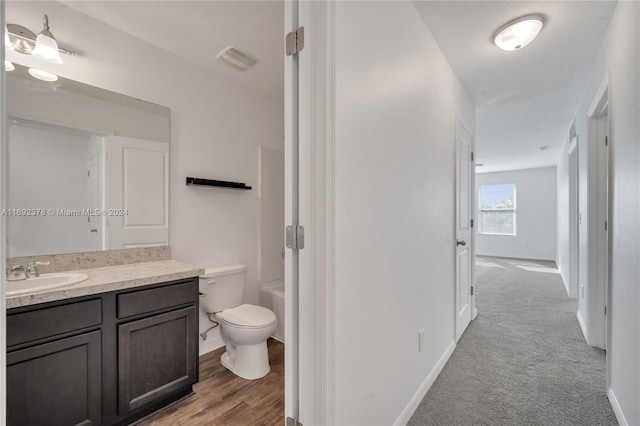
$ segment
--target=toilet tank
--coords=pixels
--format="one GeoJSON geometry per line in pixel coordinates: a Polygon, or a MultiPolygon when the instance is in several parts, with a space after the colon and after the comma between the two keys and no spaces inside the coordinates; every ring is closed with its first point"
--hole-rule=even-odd
{"type": "Polygon", "coordinates": [[[201,294],[200,301],[202,309],[208,313],[220,312],[227,309],[239,306],[242,302],[245,280],[246,265],[231,265],[229,266],[211,268],[207,268],[204,273],[199,278],[199,290],[201,294]]]}

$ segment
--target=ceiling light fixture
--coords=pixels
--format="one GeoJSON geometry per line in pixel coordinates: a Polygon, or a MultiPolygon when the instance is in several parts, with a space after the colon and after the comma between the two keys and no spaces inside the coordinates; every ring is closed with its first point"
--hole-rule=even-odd
{"type": "Polygon", "coordinates": [[[5,60],[4,63],[4,67],[6,72],[12,71],[16,68],[15,67],[12,62],[8,61],[10,60],[5,60]]]}
{"type": "Polygon", "coordinates": [[[35,47],[31,54],[40,59],[50,62],[60,64],[64,62],[61,59],[57,42],[50,30],[48,21],[48,17],[45,13],[43,21],[43,30],[37,35],[35,47]]]}
{"type": "Polygon", "coordinates": [[[37,79],[49,82],[53,82],[58,80],[58,76],[49,72],[33,68],[30,68],[28,72],[32,76],[37,79]]]}
{"type": "Polygon", "coordinates": [[[514,20],[509,22],[498,29],[494,35],[494,43],[500,48],[504,50],[511,51],[518,50],[524,47],[533,41],[538,35],[542,29],[545,23],[545,19],[543,15],[537,14],[533,14],[520,17],[514,20]]]}

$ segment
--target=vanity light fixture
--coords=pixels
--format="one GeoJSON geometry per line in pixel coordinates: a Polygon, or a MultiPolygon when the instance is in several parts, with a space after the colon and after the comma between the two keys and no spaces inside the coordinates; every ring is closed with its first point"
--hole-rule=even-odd
{"type": "Polygon", "coordinates": [[[32,76],[37,79],[49,82],[53,82],[58,80],[58,76],[49,72],[33,68],[30,68],[28,72],[32,76]]]}
{"type": "Polygon", "coordinates": [[[8,61],[10,60],[5,60],[4,63],[4,67],[6,72],[12,71],[16,68],[15,67],[12,62],[8,61]]]}
{"type": "Polygon", "coordinates": [[[60,56],[58,45],[56,40],[50,30],[48,21],[48,17],[45,13],[43,21],[43,30],[38,35],[36,39],[35,47],[31,53],[34,56],[40,59],[53,63],[62,64],[63,62],[60,56]]]}
{"type": "Polygon", "coordinates": [[[507,23],[498,29],[494,35],[494,43],[500,48],[504,50],[511,51],[518,50],[524,47],[533,41],[538,35],[542,29],[545,23],[545,19],[543,15],[539,14],[532,14],[520,17],[507,23]]]}
{"type": "Polygon", "coordinates": [[[5,44],[7,45],[7,49],[14,50],[19,53],[33,55],[50,62],[49,57],[54,58],[54,63],[63,63],[59,53],[62,53],[73,56],[75,53],[59,46],[50,31],[48,25],[48,19],[46,14],[44,20],[45,24],[45,28],[38,36],[29,29],[17,24],[6,24],[6,29],[5,44]],[[34,53],[37,47],[45,51],[44,57],[34,53]],[[60,62],[55,61],[56,56],[60,62]]]}

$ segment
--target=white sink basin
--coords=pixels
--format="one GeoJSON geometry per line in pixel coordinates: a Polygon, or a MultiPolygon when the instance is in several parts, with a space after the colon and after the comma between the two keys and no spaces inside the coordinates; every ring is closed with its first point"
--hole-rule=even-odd
{"type": "Polygon", "coordinates": [[[76,284],[87,280],[89,276],[83,273],[52,273],[50,274],[42,274],[38,277],[30,278],[26,280],[12,281],[6,281],[6,295],[9,296],[36,292],[76,284]]]}

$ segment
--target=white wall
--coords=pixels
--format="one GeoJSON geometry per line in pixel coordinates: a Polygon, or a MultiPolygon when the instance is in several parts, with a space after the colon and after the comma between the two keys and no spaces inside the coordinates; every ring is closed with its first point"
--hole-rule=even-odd
{"type": "MultiPolygon", "coordinates": [[[[610,372],[609,397],[620,422],[632,425],[640,424],[640,336],[640,285],[640,221],[637,216],[640,209],[640,192],[637,187],[640,180],[640,144],[639,140],[640,92],[640,33],[640,4],[636,2],[619,2],[615,11],[588,84],[575,116],[580,146],[580,210],[583,220],[580,230],[581,235],[580,284],[589,285],[590,265],[589,243],[586,232],[591,231],[596,224],[589,214],[596,208],[594,192],[596,185],[588,186],[588,181],[596,166],[596,143],[588,139],[587,112],[601,84],[609,74],[609,85],[611,192],[610,231],[611,249],[610,278],[611,296],[608,304],[611,326],[610,344],[607,354],[610,372]]],[[[586,307],[581,306],[581,314],[588,321],[592,314],[586,307]]]]}
{"type": "MultiPolygon", "coordinates": [[[[40,128],[13,124],[8,127],[8,152],[11,160],[8,169],[8,209],[87,209],[87,155],[89,135],[77,134],[56,129],[40,128]]],[[[89,247],[89,231],[86,216],[57,216],[48,214],[44,216],[11,216],[7,218],[8,242],[8,257],[86,251],[89,247]]]]}
{"type": "Polygon", "coordinates": [[[337,424],[387,425],[407,421],[441,365],[454,346],[454,283],[455,121],[457,116],[473,133],[475,126],[475,109],[412,3],[406,2],[338,2],[336,6],[335,61],[335,249],[335,419],[337,424]],[[426,343],[422,352],[418,352],[418,332],[424,329],[426,343]]]}
{"type": "MultiPolygon", "coordinates": [[[[259,147],[263,146],[283,152],[283,99],[265,96],[156,47],[79,13],[57,2],[11,2],[6,4],[7,20],[13,22],[12,15],[39,16],[46,10],[51,21],[62,27],[74,28],[75,33],[82,35],[70,44],[84,55],[73,57],[64,56],[65,64],[49,70],[68,78],[169,107],[171,112],[170,173],[170,242],[173,258],[204,267],[241,263],[248,265],[245,301],[258,304],[258,275],[260,203],[256,190],[240,191],[202,187],[186,187],[185,176],[191,176],[244,182],[256,188],[259,179],[258,170],[259,147]]],[[[215,329],[201,348],[202,353],[222,344],[215,329]]],[[[36,60],[22,54],[17,62],[27,66],[36,60]]],[[[208,320],[201,314],[201,329],[208,327],[208,320]]]]}
{"type": "Polygon", "coordinates": [[[516,236],[506,236],[486,235],[478,232],[480,228],[476,227],[476,254],[481,255],[555,261],[557,241],[556,236],[556,167],[551,167],[515,171],[477,174],[476,179],[477,188],[486,184],[503,184],[516,183],[516,236]]]}

